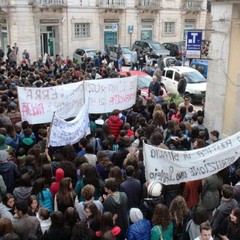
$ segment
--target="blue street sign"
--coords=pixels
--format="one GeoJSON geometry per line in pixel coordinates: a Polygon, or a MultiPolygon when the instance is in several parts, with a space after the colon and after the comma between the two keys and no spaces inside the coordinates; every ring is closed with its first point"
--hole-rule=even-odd
{"type": "Polygon", "coordinates": [[[202,35],[202,31],[191,31],[187,32],[187,39],[186,56],[188,58],[200,58],[201,56],[201,51],[202,35]]]}
{"type": "Polygon", "coordinates": [[[112,23],[112,30],[113,32],[117,32],[118,30],[118,24],[116,23],[112,23]]]}
{"type": "Polygon", "coordinates": [[[128,33],[133,33],[134,31],[134,26],[133,25],[129,25],[128,28],[128,33]]]}

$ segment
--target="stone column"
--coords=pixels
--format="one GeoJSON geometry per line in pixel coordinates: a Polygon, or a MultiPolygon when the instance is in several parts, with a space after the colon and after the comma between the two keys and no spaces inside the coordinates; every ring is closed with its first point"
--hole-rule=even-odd
{"type": "Polygon", "coordinates": [[[240,97],[240,73],[239,62],[240,46],[239,42],[240,36],[240,1],[230,1],[218,0],[219,1],[212,0],[212,25],[213,31],[211,35],[211,44],[209,54],[209,58],[213,59],[209,61],[209,69],[206,100],[206,123],[210,131],[213,130],[217,130],[222,133],[222,137],[227,135],[231,135],[240,130],[240,113],[239,109],[240,97]]]}

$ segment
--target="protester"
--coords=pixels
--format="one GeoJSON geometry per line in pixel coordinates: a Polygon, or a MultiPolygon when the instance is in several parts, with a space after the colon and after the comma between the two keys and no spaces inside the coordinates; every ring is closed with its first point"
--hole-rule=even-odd
{"type": "Polygon", "coordinates": [[[185,93],[187,85],[187,81],[186,78],[185,78],[183,73],[182,73],[178,82],[178,84],[177,89],[180,97],[183,97],[185,93]]]}
{"type": "Polygon", "coordinates": [[[169,210],[166,205],[161,204],[157,204],[153,214],[152,222],[153,226],[151,234],[151,240],[168,239],[174,239],[173,236],[173,223],[172,223],[170,214],[169,210]]]}
{"type": "Polygon", "coordinates": [[[29,234],[33,234],[37,236],[37,240],[38,238],[40,240],[42,236],[42,232],[39,220],[34,216],[30,216],[27,214],[28,208],[27,202],[25,201],[21,202],[17,202],[15,206],[15,212],[19,218],[20,219],[15,222],[13,222],[14,229],[16,233],[20,236],[21,239],[26,240],[28,239],[29,234]]]}
{"type": "Polygon", "coordinates": [[[200,235],[196,238],[193,240],[213,240],[211,227],[209,223],[207,222],[205,222],[201,224],[200,227],[200,235]]]}
{"type": "Polygon", "coordinates": [[[116,218],[116,223],[121,229],[119,239],[124,239],[128,226],[127,210],[128,202],[127,195],[123,192],[119,192],[117,188],[117,184],[114,178],[109,178],[105,180],[105,190],[108,195],[106,197],[103,204],[104,210],[104,212],[111,212],[116,218]]]}
{"type": "MultiPolygon", "coordinates": [[[[187,152],[193,149],[200,155],[209,150],[203,149],[208,143],[208,130],[205,124],[202,112],[195,112],[189,100],[189,96],[185,95],[184,100],[177,109],[178,103],[166,98],[159,84],[162,66],[156,68],[149,90],[150,98],[141,96],[139,89],[136,103],[130,108],[122,110],[125,102],[134,96],[127,95],[122,99],[122,93],[132,88],[132,82],[117,87],[116,81],[107,86],[113,97],[110,107],[117,108],[111,113],[90,114],[91,135],[87,132],[88,124],[84,127],[85,135],[74,144],[68,142],[56,147],[50,145],[54,142],[49,139],[52,128],[48,130],[48,123],[30,125],[27,121],[20,122],[19,105],[24,116],[31,115],[32,119],[41,120],[38,116],[42,110],[39,106],[31,113],[31,107],[25,105],[19,97],[25,96],[32,97],[37,93],[42,102],[58,108],[58,101],[52,102],[56,92],[48,94],[48,90],[63,89],[59,96],[64,96],[63,117],[70,117],[71,112],[82,107],[82,102],[67,101],[67,88],[73,89],[74,94],[79,91],[72,87],[83,81],[85,83],[99,75],[103,78],[119,78],[117,71],[122,65],[108,67],[108,58],[100,54],[93,60],[85,56],[82,65],[77,65],[68,59],[64,60],[58,55],[53,61],[50,55],[45,63],[40,59],[34,63],[28,62],[25,55],[18,67],[13,61],[3,62],[0,67],[0,171],[2,178],[1,190],[0,217],[13,218],[12,211],[15,207],[14,197],[10,194],[14,192],[17,200],[29,199],[29,215],[37,215],[45,239],[95,239],[99,236],[105,239],[130,239],[134,236],[145,239],[150,237],[159,239],[158,225],[162,225],[161,232],[167,235],[166,222],[160,224],[158,215],[155,219],[152,235],[149,229],[149,222],[153,221],[154,210],[158,204],[166,204],[170,211],[174,223],[169,222],[168,226],[173,226],[173,230],[169,237],[175,239],[183,238],[187,228],[191,238],[209,239],[210,234],[205,238],[198,228],[201,223],[206,221],[206,210],[209,214],[209,220],[214,208],[218,212],[227,198],[220,204],[220,193],[223,182],[236,183],[235,173],[240,165],[238,160],[223,172],[202,177],[201,159],[195,162],[191,168],[192,174],[200,174],[197,180],[190,178],[187,170],[181,171],[175,174],[176,167],[165,168],[166,161],[170,159],[176,164],[181,164],[182,153],[174,153],[175,150],[184,150],[185,162],[190,167],[192,154],[187,152]],[[27,175],[30,180],[27,186],[18,181],[27,175]],[[161,168],[153,161],[159,157],[163,163],[161,168]],[[38,196],[40,206],[32,196],[33,192],[38,196]],[[78,215],[83,222],[87,219],[89,227],[85,223],[77,222],[78,215]],[[154,178],[159,179],[164,184],[152,182],[154,178]],[[148,148],[151,144],[151,155],[147,158],[148,148]],[[202,205],[206,208],[195,209],[198,204],[202,205]],[[64,214],[54,211],[53,207],[62,211],[64,214]],[[49,186],[52,196],[47,194],[49,186]],[[22,86],[17,92],[16,86],[22,86]],[[153,171],[149,173],[149,164],[153,171]],[[169,147],[172,151],[165,152],[169,147]],[[168,181],[174,182],[168,186],[168,181]],[[193,214],[191,220],[189,212],[193,214]],[[113,181],[107,178],[114,177],[113,181]],[[133,223],[129,226],[130,219],[133,223]],[[128,211],[133,207],[134,211],[128,211]],[[50,217],[52,221],[50,228],[50,217]]],[[[217,146],[220,133],[213,130],[210,134],[211,141],[217,146]]],[[[96,105],[97,110],[103,109],[104,101],[94,102],[95,98],[90,100],[96,105]]],[[[14,50],[9,46],[8,58],[17,53],[17,45],[14,50]]],[[[105,91],[99,81],[98,89],[94,84],[94,91],[105,91]]],[[[238,183],[229,203],[233,202],[233,198],[237,197],[238,183]]],[[[239,215],[234,212],[232,220],[234,228],[238,225],[234,219],[239,215]]],[[[16,229],[22,239],[22,225],[16,229]]],[[[218,232],[224,238],[228,237],[224,231],[218,232]]],[[[153,65],[154,60],[148,58],[147,64],[153,65]]],[[[38,238],[29,233],[28,239],[38,238]]],[[[51,122],[51,114],[42,113],[47,116],[51,122]]],[[[82,131],[78,128],[71,136],[82,131]]],[[[65,140],[70,138],[65,135],[61,135],[65,140]]],[[[22,222],[25,218],[21,216],[18,221],[22,222]]],[[[26,218],[32,220],[32,218],[26,214],[26,218]]],[[[144,52],[139,58],[145,57],[144,52]]],[[[162,58],[157,63],[162,64],[162,58]]],[[[8,233],[5,238],[10,238],[8,233]]],[[[14,234],[13,238],[19,238],[14,234]]],[[[138,65],[137,61],[134,68],[138,65]]]]}
{"type": "Polygon", "coordinates": [[[132,240],[136,239],[141,240],[150,240],[151,234],[151,226],[150,221],[147,220],[143,218],[143,215],[140,209],[136,208],[131,208],[129,213],[131,222],[132,222],[132,225],[129,226],[126,237],[128,240],[132,240]]]}
{"type": "Polygon", "coordinates": [[[231,212],[229,216],[223,220],[220,226],[218,234],[219,235],[221,239],[230,239],[232,240],[239,239],[240,233],[240,208],[234,208],[231,212]]]}

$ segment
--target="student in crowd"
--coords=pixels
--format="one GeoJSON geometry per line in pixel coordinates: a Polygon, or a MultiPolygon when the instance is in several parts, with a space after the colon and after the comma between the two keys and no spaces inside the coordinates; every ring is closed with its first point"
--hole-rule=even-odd
{"type": "Polygon", "coordinates": [[[200,227],[200,235],[196,238],[193,240],[213,240],[212,233],[211,225],[207,222],[205,222],[201,224],[200,227]]]}

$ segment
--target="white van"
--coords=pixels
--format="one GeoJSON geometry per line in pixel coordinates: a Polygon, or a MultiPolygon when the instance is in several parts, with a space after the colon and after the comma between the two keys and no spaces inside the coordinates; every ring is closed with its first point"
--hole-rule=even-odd
{"type": "Polygon", "coordinates": [[[187,81],[187,85],[185,94],[188,94],[190,97],[192,102],[201,102],[203,98],[205,98],[207,83],[207,82],[203,75],[200,73],[195,69],[189,67],[179,66],[174,66],[170,67],[165,67],[162,75],[162,82],[164,86],[168,93],[174,93],[178,94],[177,88],[179,79],[180,79],[180,75],[183,73],[185,78],[187,81]]]}

